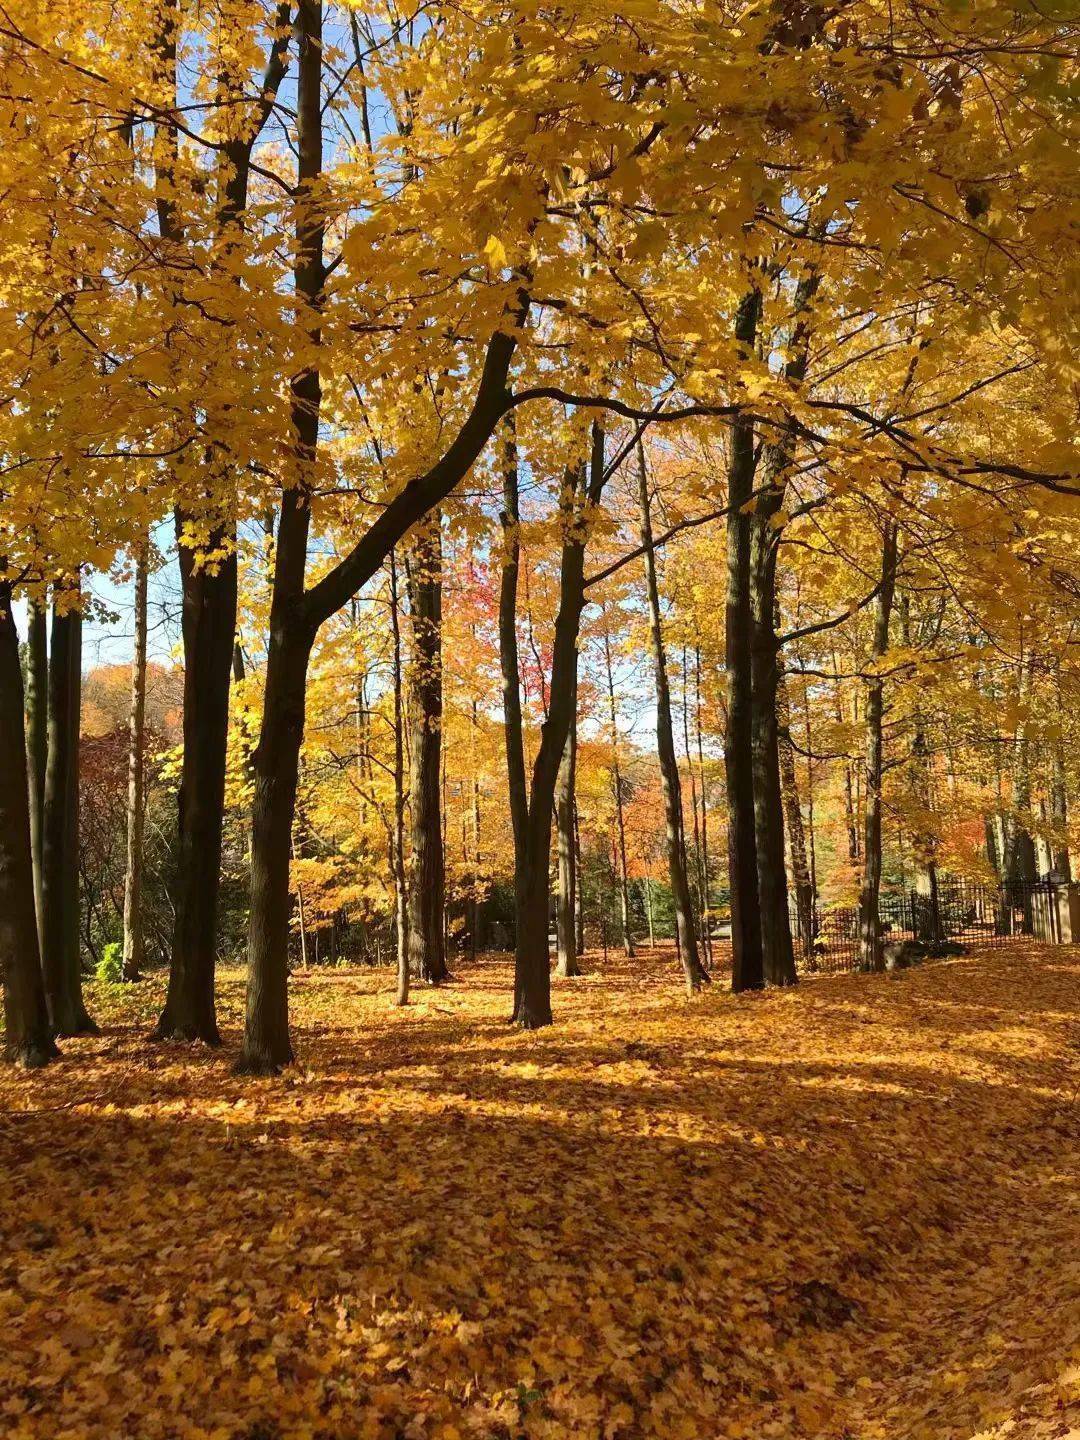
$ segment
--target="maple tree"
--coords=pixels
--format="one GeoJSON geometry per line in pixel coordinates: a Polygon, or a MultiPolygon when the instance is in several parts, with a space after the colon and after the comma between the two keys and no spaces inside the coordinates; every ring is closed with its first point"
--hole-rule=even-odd
{"type": "MultiPolygon", "coordinates": [[[[0,954],[6,1053],[82,1118],[74,1073],[92,1074],[128,1120],[164,1115],[149,1074],[177,1085],[203,1209],[211,1129],[245,1083],[187,1049],[137,1050],[135,1023],[160,1042],[222,1045],[241,1076],[332,1071],[335,1005],[409,1078],[387,1130],[423,1108],[423,1078],[473,1064],[489,1038],[509,1089],[479,1084],[471,1102],[527,1106],[531,1064],[545,1072],[536,1148],[559,1159],[558,1124],[582,1121],[609,1157],[623,1132],[595,1084],[585,1121],[572,1100],[587,1060],[659,1111],[669,1061],[688,1109],[662,1123],[685,1138],[724,1088],[709,1069],[725,1028],[772,1072],[800,1053],[803,1079],[859,1093],[866,1037],[820,1017],[826,991],[797,984],[822,969],[880,970],[956,941],[1071,936],[1080,795],[1077,378],[1076,15],[1068,1],[585,0],[569,8],[533,0],[6,0],[0,7],[0,252],[0,954]],[[140,1069],[132,1102],[111,1074],[101,1024],[118,1026],[140,1069]],[[94,664],[93,636],[117,637],[131,614],[121,661],[94,664]],[[147,658],[151,600],[174,652],[147,658]],[[376,1014],[381,965],[393,965],[395,1015],[376,1014]],[[490,1037],[494,1016],[554,1038],[490,1037]],[[625,1055],[598,1041],[605,998],[625,1055]]],[[[496,1263],[484,1315],[459,1309],[453,1274],[392,1296],[362,1335],[364,1400],[296,1338],[299,1290],[282,1299],[286,1340],[265,1367],[297,1386],[296,1434],[318,1433],[317,1406],[366,1434],[661,1434],[828,1433],[806,1352],[769,1399],[750,1348],[868,1314],[876,1252],[784,1299],[764,1249],[730,1283],[691,1247],[709,1296],[738,1294],[743,1333],[695,1336],[683,1250],[693,1210],[672,1197],[687,1157],[665,1150],[656,1191],[638,1170],[680,1291],[657,1302],[655,1341],[622,1333],[635,1285],[606,1303],[588,1280],[589,1329],[556,1334],[582,1267],[549,1268],[528,1293],[552,1323],[522,1339],[496,1263]],[[439,1343],[412,1343],[430,1301],[439,1343]]],[[[994,1006],[992,1049],[1020,1065],[999,988],[1029,953],[1047,998],[1059,985],[1044,952],[1018,948],[911,980],[936,1003],[994,1006]]],[[[830,1340],[808,1345],[845,1397],[836,1433],[919,1433],[942,1396],[860,1389],[830,1340]]],[[[170,1310],[158,1391],[192,1385],[198,1334],[265,1323],[261,1290],[240,1307],[200,1279],[195,1318],[170,1310]]],[[[886,1010],[894,1062],[874,1084],[904,1087],[903,1066],[931,1067],[900,989],[872,976],[836,986],[837,1005],[886,1010]]],[[[146,1393],[110,1423],[77,1374],[98,1301],[50,1349],[46,1386],[77,1382],[88,1430],[146,1413],[146,1393]]],[[[766,1098],[755,1086],[739,1124],[797,1149],[820,1118],[805,1094],[766,1098]]],[[[263,1412],[233,1395],[189,1421],[192,1435],[262,1434],[263,1412]]],[[[525,1190],[517,1185],[483,1242],[533,1254],[525,1190]]],[[[960,1097],[984,1059],[958,1019],[939,1039],[967,1047],[942,1083],[960,1097]]],[[[397,1131],[377,1180],[412,1192],[424,1182],[397,1131]]],[[[287,1090],[251,1088],[270,1143],[287,1090]]],[[[463,1133],[501,1180],[518,1152],[463,1133]]],[[[29,1437],[46,1423],[32,1393],[6,1412],[29,1437]]],[[[1061,1091],[1055,1022],[1044,1016],[1047,1080],[1061,1091]]],[[[1010,1100],[1020,1126],[1047,1118],[1033,1090],[1010,1100]]],[[[885,1228],[908,1192],[895,1185],[869,1209],[885,1228]]],[[[615,1203],[589,1167],[597,1227],[615,1203]]],[[[971,1354],[953,1342],[956,1371],[979,1390],[971,1354]]],[[[114,1334],[100,1385],[115,1403],[114,1334]]],[[[944,1119],[939,1143],[957,1146],[963,1125],[944,1119]]],[[[47,1258],[30,1283],[62,1284],[47,1258]]],[[[472,1231],[453,1268],[476,1265],[472,1231]]],[[[778,1186],[762,1163],[744,1185],[778,1186]]]]}

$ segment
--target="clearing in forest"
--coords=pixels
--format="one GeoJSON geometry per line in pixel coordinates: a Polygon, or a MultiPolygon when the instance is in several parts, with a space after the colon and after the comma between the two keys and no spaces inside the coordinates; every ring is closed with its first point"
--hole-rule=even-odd
{"type": "Polygon", "coordinates": [[[145,1038],[161,999],[161,983],[94,989],[101,1036],[64,1043],[66,1060],[43,1074],[0,1073],[0,1432],[18,1440],[443,1440],[829,1437],[834,1440],[1056,1439],[1080,1433],[1080,1122],[1080,960],[1072,950],[1023,945],[897,974],[811,978],[794,992],[684,999],[670,956],[597,964],[583,980],[555,981],[556,1027],[530,1035],[506,1026],[510,968],[484,961],[395,1011],[387,972],[320,971],[293,980],[299,1064],[279,1080],[240,1081],[229,1073],[241,1022],[242,976],[222,978],[223,1053],[155,1046],[145,1038]]]}

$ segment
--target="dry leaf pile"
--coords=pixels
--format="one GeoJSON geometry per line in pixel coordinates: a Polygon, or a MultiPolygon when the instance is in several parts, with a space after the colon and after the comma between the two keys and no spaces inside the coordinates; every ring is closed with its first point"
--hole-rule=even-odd
{"type": "MultiPolygon", "coordinates": [[[[508,967],[484,962],[401,1012],[389,1007],[389,974],[331,971],[295,979],[296,1069],[277,1081],[233,1079],[229,1056],[147,1042],[160,986],[90,991],[102,1036],[65,1045],[65,1062],[41,1074],[0,1076],[0,1433],[12,1440],[513,1440],[714,1440],[972,1440],[1049,1440],[1080,1435],[1080,961],[1067,949],[1022,946],[895,975],[814,978],[792,993],[684,1000],[669,956],[611,963],[581,980],[555,982],[556,1027],[530,1036],[507,1028],[508,967]]],[[[227,1041],[236,1042],[242,977],[228,971],[220,986],[227,1041]]]]}

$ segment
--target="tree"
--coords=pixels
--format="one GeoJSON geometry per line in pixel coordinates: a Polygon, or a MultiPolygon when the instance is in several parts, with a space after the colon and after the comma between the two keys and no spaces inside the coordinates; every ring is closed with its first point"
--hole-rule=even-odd
{"type": "Polygon", "coordinates": [[[657,709],[657,745],[663,788],[666,823],[668,867],[675,910],[679,954],[688,993],[695,993],[709,979],[699,960],[687,871],[681,788],[674,742],[670,699],[652,531],[649,489],[644,448],[639,436],[637,448],[639,521],[641,542],[644,558],[657,709]]]}
{"type": "Polygon", "coordinates": [[[576,720],[578,686],[575,664],[571,720],[557,779],[555,800],[558,876],[556,917],[557,949],[556,973],[562,977],[580,976],[577,927],[579,912],[580,888],[576,826],[577,725],[576,720]]]}
{"type": "MultiPolygon", "coordinates": [[[[751,519],[748,510],[752,494],[756,460],[753,425],[749,418],[740,415],[732,426],[728,474],[727,555],[728,588],[726,610],[725,649],[727,676],[727,722],[724,747],[728,808],[728,855],[733,963],[732,988],[735,992],[762,988],[764,978],[754,797],[753,739],[751,569],[751,519]]],[[[735,341],[749,353],[755,344],[761,303],[759,291],[752,286],[740,300],[735,322],[735,341]]]]}
{"type": "Polygon", "coordinates": [[[28,781],[23,730],[23,688],[10,582],[0,574],[0,746],[11,761],[0,768],[0,974],[4,985],[5,1057],[27,1068],[38,1068],[58,1054],[48,1011],[39,954],[31,842],[28,781]]]}
{"type": "Polygon", "coordinates": [[[54,594],[49,664],[48,759],[46,774],[42,855],[44,938],[42,965],[50,1022],[55,1035],[70,1036],[97,1031],[82,1000],[79,912],[78,823],[82,619],[78,581],[54,594]]]}
{"type": "Polygon", "coordinates": [[[878,971],[884,968],[883,944],[878,903],[881,882],[884,680],[882,662],[888,651],[890,623],[897,576],[897,526],[893,517],[887,516],[882,521],[880,582],[874,610],[874,624],[865,713],[865,786],[866,806],[863,849],[863,872],[859,903],[860,949],[863,969],[878,971]]]}
{"type": "Polygon", "coordinates": [[[409,964],[413,975],[435,985],[447,978],[444,938],[445,875],[441,796],[441,764],[443,732],[441,522],[437,511],[417,528],[409,565],[410,612],[412,621],[413,651],[410,678],[412,710],[412,778],[410,788],[413,856],[409,892],[409,964]]]}
{"type": "Polygon", "coordinates": [[[149,541],[138,550],[135,559],[134,650],[132,663],[127,821],[127,864],[125,876],[122,978],[127,981],[140,980],[145,958],[142,904],[145,809],[145,738],[147,619],[147,602],[149,541]]]}
{"type": "Polygon", "coordinates": [[[48,620],[46,604],[33,597],[29,603],[26,678],[26,745],[29,788],[29,812],[34,896],[40,952],[43,947],[43,877],[42,864],[45,782],[48,752],[48,657],[47,640],[48,620]]]}

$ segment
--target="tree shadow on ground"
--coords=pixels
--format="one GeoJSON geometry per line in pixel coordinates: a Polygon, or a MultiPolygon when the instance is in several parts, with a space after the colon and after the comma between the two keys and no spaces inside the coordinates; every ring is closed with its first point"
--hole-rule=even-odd
{"type": "MultiPolygon", "coordinates": [[[[410,1014],[387,1007],[384,976],[308,975],[296,989],[300,1066],[277,1081],[242,1082],[229,1074],[229,1054],[151,1045],[136,1024],[78,1043],[53,1075],[2,1079],[0,1127],[0,1412],[21,1440],[56,1435],[265,1440],[480,1436],[611,1437],[718,1435],[964,1440],[1020,1417],[1032,1437],[1056,1422],[1077,1327],[1080,1132],[1075,1103],[1080,986],[1058,954],[1031,950],[1025,962],[993,956],[903,976],[815,980],[796,994],[683,1002],[674,977],[621,962],[602,978],[557,985],[560,1026],[529,1036],[504,1025],[506,966],[479,966],[446,992],[422,992],[410,1014]]],[[[223,1012],[232,1016],[239,979],[224,977],[223,1012]]]]}

